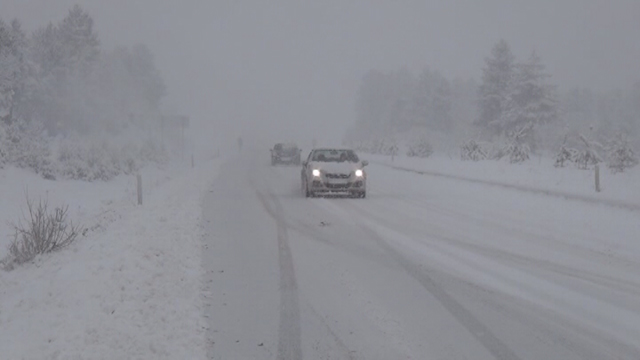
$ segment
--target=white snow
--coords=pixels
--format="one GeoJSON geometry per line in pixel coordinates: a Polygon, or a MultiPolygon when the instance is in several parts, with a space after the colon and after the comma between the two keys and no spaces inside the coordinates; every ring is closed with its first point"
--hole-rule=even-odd
{"type": "Polygon", "coordinates": [[[368,199],[305,199],[300,193],[300,167],[270,167],[266,150],[258,154],[246,153],[231,161],[211,160],[193,168],[146,171],[144,206],[135,205],[135,179],[122,177],[108,183],[48,182],[14,168],[0,170],[1,195],[0,213],[4,220],[16,220],[16,204],[21,204],[26,183],[32,196],[48,193],[51,203],[70,202],[74,217],[91,230],[69,248],[6,272],[0,270],[0,346],[2,359],[130,359],[275,358],[295,354],[310,358],[458,358],[493,359],[501,357],[528,359],[639,358],[640,303],[638,278],[640,252],[638,211],[610,204],[617,202],[640,204],[638,168],[615,176],[603,169],[603,192],[594,193],[591,173],[571,168],[557,169],[544,159],[516,165],[492,161],[475,163],[440,157],[419,159],[361,156],[368,161],[368,199]],[[388,165],[445,175],[430,176],[394,169],[388,165]],[[583,201],[580,197],[595,198],[603,203],[583,201]]]}
{"type": "Polygon", "coordinates": [[[637,359],[640,353],[636,338],[640,337],[640,301],[637,273],[640,268],[640,224],[636,210],[531,190],[537,188],[599,198],[631,201],[638,196],[636,187],[623,188],[624,181],[638,177],[636,172],[616,174],[619,196],[625,191],[629,199],[607,195],[610,187],[596,195],[578,169],[557,169],[535,162],[520,166],[495,162],[469,163],[438,157],[421,160],[396,158],[393,164],[459,176],[466,180],[401,171],[377,163],[391,160],[362,154],[361,158],[374,161],[368,168],[368,199],[304,198],[300,193],[299,167],[271,167],[258,156],[229,163],[205,200],[204,217],[207,221],[207,310],[210,330],[207,334],[212,358],[285,358],[288,353],[303,353],[305,358],[346,358],[563,359],[608,358],[637,359]],[[473,179],[505,183],[516,187],[490,185],[473,179]],[[543,187],[544,180],[556,180],[543,187]]]}
{"type": "Polygon", "coordinates": [[[554,168],[552,159],[534,156],[532,159],[521,164],[511,164],[505,161],[486,160],[478,161],[462,161],[457,154],[446,155],[439,153],[427,158],[412,158],[401,156],[393,157],[379,155],[361,154],[362,158],[391,166],[420,171],[424,171],[454,177],[461,177],[471,181],[476,180],[517,187],[534,191],[571,195],[616,204],[631,204],[640,207],[640,166],[636,166],[621,173],[614,173],[603,164],[600,165],[600,176],[601,192],[595,192],[595,170],[581,170],[569,164],[564,168],[554,168]]]}
{"type": "MultiPolygon", "coordinates": [[[[45,195],[51,206],[70,204],[70,217],[88,229],[86,236],[81,236],[69,247],[58,252],[38,257],[34,262],[18,266],[12,271],[0,271],[0,359],[202,359],[205,355],[203,312],[201,306],[201,194],[217,171],[220,160],[205,161],[196,168],[145,169],[142,174],[144,195],[142,206],[137,206],[135,177],[119,177],[110,182],[46,181],[28,172],[12,168],[0,169],[0,208],[1,232],[5,236],[11,229],[5,222],[18,220],[26,189],[33,199],[45,195]]],[[[4,256],[9,237],[3,236],[1,246],[4,256]]]]}

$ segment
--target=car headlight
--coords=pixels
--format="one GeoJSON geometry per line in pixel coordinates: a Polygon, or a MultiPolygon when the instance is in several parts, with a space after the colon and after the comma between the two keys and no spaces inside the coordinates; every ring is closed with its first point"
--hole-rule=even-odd
{"type": "Polygon", "coordinates": [[[363,171],[361,169],[357,169],[355,172],[355,176],[358,177],[362,177],[363,175],[363,171]]]}
{"type": "Polygon", "coordinates": [[[319,177],[320,175],[320,170],[316,169],[313,169],[312,171],[312,175],[315,177],[319,177]]]}

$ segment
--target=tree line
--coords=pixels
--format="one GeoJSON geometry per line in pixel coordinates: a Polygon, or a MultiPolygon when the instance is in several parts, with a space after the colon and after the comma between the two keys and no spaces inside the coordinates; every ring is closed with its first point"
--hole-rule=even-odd
{"type": "Polygon", "coordinates": [[[19,20],[15,19],[9,22],[0,19],[0,119],[6,126],[18,121],[29,122],[41,122],[51,135],[73,132],[86,133],[107,131],[114,134],[123,131],[134,122],[157,113],[161,100],[165,94],[164,82],[155,64],[153,55],[147,47],[141,44],[130,47],[119,47],[110,51],[103,50],[91,16],[78,5],[69,10],[67,15],[58,24],[50,23],[39,28],[30,34],[26,34],[19,20]]]}
{"type": "Polygon", "coordinates": [[[86,180],[108,180],[120,174],[132,174],[145,164],[168,162],[169,155],[159,123],[161,101],[166,93],[163,79],[155,64],[153,53],[143,44],[107,50],[103,49],[92,18],[82,7],[75,5],[60,22],[47,24],[27,35],[18,19],[8,22],[0,18],[0,169],[7,164],[31,170],[48,179],[67,178],[86,180]]]}
{"type": "Polygon", "coordinates": [[[432,138],[443,138],[442,143],[460,142],[471,139],[486,141],[498,141],[502,139],[511,139],[525,144],[533,150],[552,150],[569,135],[586,134],[582,137],[606,139],[622,134],[636,142],[640,141],[640,81],[629,89],[601,92],[585,89],[573,89],[560,94],[540,57],[534,52],[521,62],[514,56],[508,43],[504,40],[499,40],[484,60],[482,76],[479,83],[472,79],[448,79],[437,71],[426,69],[416,75],[405,69],[388,72],[372,70],[364,75],[357,93],[355,126],[347,133],[347,141],[367,141],[373,139],[410,137],[420,133],[432,138]]]}

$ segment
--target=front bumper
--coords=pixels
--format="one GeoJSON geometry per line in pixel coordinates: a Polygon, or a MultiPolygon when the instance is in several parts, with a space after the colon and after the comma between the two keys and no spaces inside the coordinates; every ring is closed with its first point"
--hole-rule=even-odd
{"type": "Polygon", "coordinates": [[[364,193],[366,190],[366,180],[363,178],[358,178],[350,179],[347,181],[329,181],[326,179],[313,178],[311,182],[310,190],[315,193],[364,193]]]}
{"type": "Polygon", "coordinates": [[[296,157],[294,158],[283,158],[275,157],[271,159],[273,163],[284,164],[298,164],[300,163],[300,159],[296,157]]]}

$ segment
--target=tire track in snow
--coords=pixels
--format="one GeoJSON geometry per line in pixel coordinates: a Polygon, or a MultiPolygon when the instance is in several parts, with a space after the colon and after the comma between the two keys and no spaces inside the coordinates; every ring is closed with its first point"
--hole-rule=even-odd
{"type": "Polygon", "coordinates": [[[418,282],[443,305],[456,320],[469,331],[476,340],[480,343],[498,360],[519,360],[520,358],[504,343],[468,310],[451,296],[429,276],[420,265],[412,263],[401,254],[390,246],[374,231],[363,225],[359,224],[361,228],[392,256],[405,271],[418,282]]]}
{"type": "Polygon", "coordinates": [[[279,284],[281,297],[280,304],[280,314],[278,334],[278,348],[277,359],[287,360],[298,359],[302,359],[300,312],[297,281],[296,280],[293,259],[289,244],[287,228],[283,218],[283,211],[281,205],[274,196],[269,196],[269,200],[266,195],[257,191],[258,198],[269,215],[275,220],[277,228],[278,253],[280,276],[279,284]]]}
{"type": "MultiPolygon", "coordinates": [[[[433,280],[424,267],[411,261],[404,256],[390,245],[378,234],[372,229],[365,225],[361,219],[357,219],[355,223],[368,235],[403,268],[405,272],[415,280],[437,300],[474,338],[498,360],[520,360],[520,357],[467,309],[450,295],[439,285],[433,280]]],[[[333,205],[340,211],[346,211],[335,205],[333,205]]]]}
{"type": "MultiPolygon", "coordinates": [[[[640,295],[640,283],[612,277],[597,272],[584,269],[572,268],[561,263],[543,259],[538,259],[488,246],[484,246],[479,244],[466,242],[451,236],[447,236],[431,231],[426,227],[420,229],[425,244],[432,244],[441,243],[472,252],[500,262],[504,264],[515,265],[522,269],[534,271],[544,274],[553,273],[564,276],[568,278],[579,279],[597,286],[609,287],[612,290],[621,291],[633,295],[640,295]]],[[[393,228],[397,227],[398,225],[380,215],[376,214],[360,204],[349,203],[355,212],[364,213],[370,218],[388,227],[393,228]]],[[[599,255],[599,252],[592,255],[590,250],[584,250],[586,256],[590,255],[592,256],[599,255]]],[[[637,265],[637,263],[631,263],[624,262],[626,266],[637,265]]],[[[412,235],[402,230],[398,230],[408,236],[412,235]]],[[[439,211],[439,209],[434,207],[432,211],[439,211]]]]}

